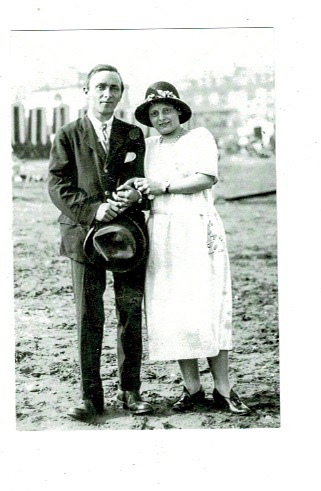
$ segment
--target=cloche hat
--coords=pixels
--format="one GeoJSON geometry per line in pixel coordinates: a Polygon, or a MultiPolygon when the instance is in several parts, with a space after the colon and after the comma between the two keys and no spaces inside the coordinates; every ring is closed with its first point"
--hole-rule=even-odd
{"type": "Polygon", "coordinates": [[[88,260],[92,263],[114,272],[127,272],[134,268],[143,260],[147,253],[147,238],[139,224],[127,215],[123,214],[106,223],[101,222],[97,224],[89,230],[84,242],[83,248],[88,260]]]}
{"type": "Polygon", "coordinates": [[[136,120],[145,125],[152,127],[149,116],[149,107],[156,102],[166,102],[172,104],[176,109],[180,110],[181,113],[179,117],[180,123],[183,124],[191,118],[192,112],[189,106],[181,100],[177,90],[171,83],[160,81],[149,86],[145,95],[145,101],[139,106],[137,108],[135,112],[136,120]]]}

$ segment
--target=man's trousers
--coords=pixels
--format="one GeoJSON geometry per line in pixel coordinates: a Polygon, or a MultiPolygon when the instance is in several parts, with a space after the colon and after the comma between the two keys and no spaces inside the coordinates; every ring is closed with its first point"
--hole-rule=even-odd
{"type": "MultiPolygon", "coordinates": [[[[87,263],[81,263],[71,260],[73,285],[77,319],[81,380],[82,398],[92,400],[100,409],[103,404],[103,390],[100,372],[100,365],[105,317],[103,298],[106,287],[106,269],[95,267],[87,263]]],[[[142,352],[142,302],[144,289],[145,271],[145,263],[141,263],[137,268],[125,273],[113,273],[116,311],[118,323],[117,330],[117,353],[119,377],[119,385],[122,390],[131,391],[138,391],[140,387],[140,375],[142,352]]]]}

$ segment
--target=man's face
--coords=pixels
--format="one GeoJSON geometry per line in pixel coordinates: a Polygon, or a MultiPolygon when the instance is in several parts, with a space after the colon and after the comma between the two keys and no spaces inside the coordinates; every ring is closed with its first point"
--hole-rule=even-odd
{"type": "Polygon", "coordinates": [[[121,87],[121,80],[118,73],[109,71],[100,71],[93,75],[90,80],[88,89],[84,89],[87,96],[88,105],[88,109],[90,109],[95,117],[101,121],[106,121],[112,116],[115,109],[122,96],[121,87]]]}

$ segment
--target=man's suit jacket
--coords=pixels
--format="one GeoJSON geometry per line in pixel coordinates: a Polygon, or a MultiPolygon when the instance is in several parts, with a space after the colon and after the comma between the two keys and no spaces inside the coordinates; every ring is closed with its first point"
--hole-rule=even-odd
{"type": "MultiPolygon", "coordinates": [[[[51,199],[55,205],[61,212],[59,219],[62,237],[60,253],[80,262],[87,262],[83,250],[83,243],[89,229],[94,222],[96,213],[100,205],[108,199],[120,184],[133,177],[144,177],[144,160],[145,146],[143,133],[138,127],[115,118],[112,124],[108,157],[99,141],[92,124],[87,116],[81,118],[62,127],[57,133],[53,143],[50,155],[48,186],[51,199]]],[[[140,205],[133,204],[126,212],[130,214],[141,223],[145,220],[140,205]]]]}

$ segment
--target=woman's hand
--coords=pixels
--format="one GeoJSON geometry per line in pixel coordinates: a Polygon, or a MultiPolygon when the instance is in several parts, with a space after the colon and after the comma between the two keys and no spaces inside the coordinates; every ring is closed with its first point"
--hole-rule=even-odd
{"type": "Polygon", "coordinates": [[[151,179],[143,178],[139,178],[135,179],[134,184],[135,188],[143,194],[159,195],[164,193],[164,183],[159,182],[150,180],[151,179]]]}

